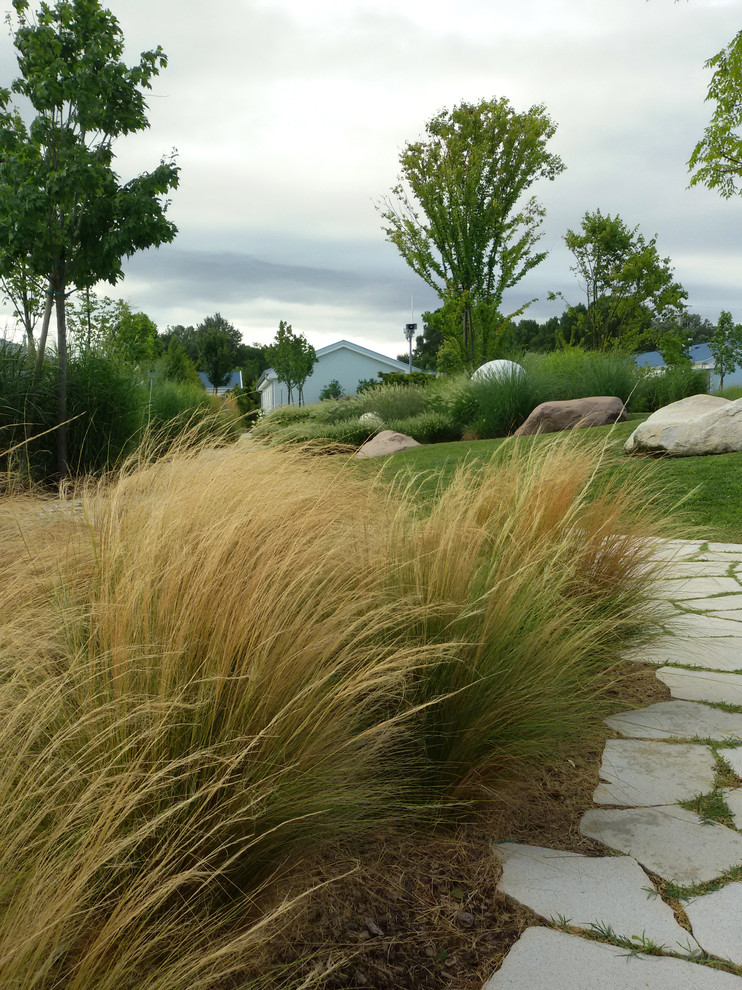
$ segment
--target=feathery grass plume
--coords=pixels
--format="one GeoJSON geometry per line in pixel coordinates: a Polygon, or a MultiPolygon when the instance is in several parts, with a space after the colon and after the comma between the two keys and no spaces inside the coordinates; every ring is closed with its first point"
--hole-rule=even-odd
{"type": "Polygon", "coordinates": [[[596,713],[595,681],[630,635],[646,632],[655,617],[645,595],[652,576],[645,536],[654,532],[631,484],[603,491],[594,478],[599,455],[583,438],[513,444],[481,470],[463,469],[424,518],[410,493],[370,485],[351,462],[239,445],[203,451],[190,446],[153,463],[148,450],[75,511],[42,511],[30,500],[6,505],[16,523],[0,531],[0,547],[14,562],[0,573],[0,973],[18,990],[141,990],[220,990],[227,975],[240,978],[289,906],[270,903],[271,880],[319,843],[422,814],[421,801],[467,792],[474,776],[515,769],[518,758],[552,750],[596,713]]]}
{"type": "Polygon", "coordinates": [[[613,485],[595,480],[602,449],[571,433],[545,444],[513,442],[503,445],[489,463],[462,467],[428,513],[410,531],[407,514],[398,516],[390,534],[389,553],[398,593],[414,601],[422,612],[410,634],[417,642],[448,644],[446,654],[415,680],[419,704],[439,700],[425,709],[423,730],[431,787],[463,794],[474,775],[495,781],[525,758],[553,754],[558,743],[581,732],[601,712],[595,684],[629,643],[658,630],[663,611],[648,595],[659,565],[651,563],[652,545],[647,539],[663,530],[644,490],[631,481],[613,485]],[[459,644],[452,660],[451,644],[459,644]]]}
{"type": "Polygon", "coordinates": [[[379,591],[385,575],[371,530],[383,520],[367,485],[315,458],[235,448],[187,454],[131,471],[85,506],[85,518],[53,524],[73,527],[74,554],[54,544],[49,514],[28,515],[19,545],[26,543],[32,574],[24,591],[21,571],[0,577],[3,592],[11,588],[18,626],[11,650],[3,638],[3,674],[0,686],[0,797],[6,812],[0,821],[0,970],[8,984],[19,988],[160,987],[164,990],[219,985],[215,974],[256,948],[263,884],[303,849],[331,835],[354,834],[404,816],[399,802],[415,775],[400,713],[409,671],[424,655],[401,634],[400,608],[379,591]],[[30,663],[32,648],[46,651],[52,630],[57,655],[30,663]],[[29,645],[18,642],[22,626],[29,645]]]}

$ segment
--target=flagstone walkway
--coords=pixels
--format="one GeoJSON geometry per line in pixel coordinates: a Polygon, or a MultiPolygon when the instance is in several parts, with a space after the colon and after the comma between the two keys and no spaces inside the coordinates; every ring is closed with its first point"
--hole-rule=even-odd
{"type": "Polygon", "coordinates": [[[669,687],[673,700],[611,717],[606,723],[623,737],[606,742],[593,809],[584,814],[579,831],[607,847],[603,858],[507,842],[493,848],[503,867],[500,889],[555,927],[528,927],[483,990],[680,990],[742,990],[742,976],[713,967],[721,960],[742,968],[742,545],[677,542],[658,545],[657,556],[670,561],[667,577],[657,583],[657,596],[672,601],[677,613],[666,636],[634,658],[657,665],[657,677],[669,687]],[[681,909],[685,928],[648,874],[661,878],[681,909]],[[703,795],[693,811],[686,804],[703,795]]]}

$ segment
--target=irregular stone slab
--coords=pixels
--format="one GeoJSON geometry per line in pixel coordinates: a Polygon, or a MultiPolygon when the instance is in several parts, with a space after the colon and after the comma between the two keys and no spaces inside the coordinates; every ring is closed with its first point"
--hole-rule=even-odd
{"type": "Polygon", "coordinates": [[[603,781],[594,792],[593,800],[597,804],[636,806],[657,806],[690,799],[698,795],[710,792],[714,788],[715,760],[712,752],[707,746],[690,744],[669,745],[663,742],[628,740],[607,740],[603,756],[600,775],[603,781]]]}
{"type": "Polygon", "coordinates": [[[694,456],[732,452],[742,450],[742,399],[731,401],[718,396],[699,394],[668,404],[649,416],[647,420],[639,424],[623,446],[627,454],[643,452],[660,452],[673,456],[694,456]]]}
{"type": "Polygon", "coordinates": [[[668,577],[674,579],[706,577],[721,577],[726,576],[728,568],[735,562],[731,559],[723,562],[715,559],[707,560],[694,559],[690,560],[679,560],[675,559],[671,563],[668,570],[668,577]]]}
{"type": "Polygon", "coordinates": [[[684,701],[658,702],[646,708],[618,714],[605,719],[605,723],[611,728],[630,738],[666,739],[676,737],[699,737],[722,741],[742,739],[742,713],[728,713],[699,703],[684,701]]]}
{"type": "Polygon", "coordinates": [[[652,592],[653,597],[668,600],[686,601],[690,599],[703,598],[724,593],[732,594],[742,592],[742,587],[734,578],[722,576],[707,576],[705,577],[693,577],[686,579],[663,579],[655,583],[652,592]]]}
{"type": "Polygon", "coordinates": [[[698,542],[692,543],[684,541],[660,540],[650,541],[656,544],[653,548],[652,553],[652,557],[656,559],[673,561],[694,558],[701,552],[700,549],[703,544],[698,542]]]}
{"type": "Polygon", "coordinates": [[[539,927],[533,927],[526,930],[512,948],[500,969],[484,985],[483,990],[742,990],[742,978],[681,959],[643,954],[630,954],[627,949],[588,940],[569,934],[539,927]]]}
{"type": "Polygon", "coordinates": [[[696,701],[720,702],[742,706],[742,675],[710,671],[688,670],[666,666],[659,669],[656,674],[659,680],[668,686],[674,698],[696,701]]]}
{"type": "Polygon", "coordinates": [[[361,459],[387,455],[415,447],[420,445],[416,440],[406,435],[390,430],[384,430],[363,444],[356,453],[355,457],[361,459]]]}
{"type": "Polygon", "coordinates": [[[685,636],[689,638],[712,637],[710,638],[735,636],[740,638],[740,648],[742,652],[742,621],[731,620],[720,617],[715,614],[697,614],[685,613],[672,617],[667,623],[667,628],[676,636],[685,636]]]}
{"type": "Polygon", "coordinates": [[[710,670],[735,671],[742,669],[742,647],[738,639],[726,638],[700,637],[696,639],[688,639],[667,637],[662,640],[634,650],[627,654],[626,659],[661,665],[668,664],[685,664],[710,670]]]}
{"type": "Polygon", "coordinates": [[[735,826],[738,830],[742,825],[742,788],[736,788],[734,789],[724,789],[723,792],[725,801],[732,815],[735,826]]]}
{"type": "Polygon", "coordinates": [[[717,823],[704,824],[698,815],[674,805],[653,808],[619,809],[594,809],[585,813],[580,824],[580,832],[612,848],[632,856],[646,868],[666,879],[685,886],[713,880],[732,867],[742,864],[742,834],[717,823]]]}
{"type": "Polygon", "coordinates": [[[514,843],[501,843],[494,847],[494,853],[503,863],[503,874],[498,886],[502,892],[548,920],[568,919],[570,925],[587,929],[592,925],[609,925],[616,934],[630,938],[636,934],[642,934],[671,951],[681,950],[688,945],[688,932],[676,923],[672,910],[658,897],[650,897],[647,891],[653,889],[652,883],[635,860],[626,856],[592,858],[573,853],[514,843]]]}
{"type": "Polygon", "coordinates": [[[683,607],[699,610],[718,612],[729,611],[737,609],[742,609],[742,592],[739,593],[727,594],[721,596],[709,598],[702,598],[695,600],[683,600],[683,607]]]}
{"type": "Polygon", "coordinates": [[[742,778],[742,748],[720,748],[719,754],[729,765],[733,771],[738,777],[742,778]]]}
{"type": "Polygon", "coordinates": [[[628,420],[624,405],[620,398],[613,396],[594,396],[577,399],[547,401],[536,406],[521,426],[513,434],[519,436],[556,432],[570,429],[610,425],[628,420]]]}
{"type": "Polygon", "coordinates": [[[736,881],[720,889],[691,900],[683,906],[697,941],[706,952],[742,965],[742,883],[736,881]]]}
{"type": "Polygon", "coordinates": [[[716,543],[708,543],[708,550],[711,552],[726,553],[731,553],[738,554],[742,561],[742,544],[716,543]]]}

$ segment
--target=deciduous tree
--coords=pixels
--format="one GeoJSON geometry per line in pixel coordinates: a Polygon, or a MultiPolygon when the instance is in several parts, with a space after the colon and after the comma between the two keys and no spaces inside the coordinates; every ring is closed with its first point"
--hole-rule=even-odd
{"type": "Polygon", "coordinates": [[[553,179],[565,169],[560,157],[545,148],[557,128],[542,105],[519,114],[505,98],[472,104],[465,102],[432,118],[426,125],[426,139],[406,144],[400,155],[401,174],[397,185],[379,207],[388,241],[393,242],[408,265],[436,291],[453,316],[463,355],[469,365],[476,363],[477,349],[474,309],[477,304],[491,312],[499,309],[503,294],[547,256],[535,249],[545,211],[534,197],[522,198],[537,178],[553,179]]]}
{"type": "Polygon", "coordinates": [[[303,386],[311,373],[317,360],[315,349],[307,341],[303,334],[295,334],[290,324],[280,320],[278,332],[269,351],[271,364],[279,380],[285,383],[288,393],[288,404],[292,403],[294,388],[298,393],[298,404],[303,405],[303,386]]]}
{"type": "Polygon", "coordinates": [[[647,241],[637,227],[629,229],[619,216],[602,215],[600,209],[591,213],[586,211],[579,231],[568,230],[564,238],[576,261],[572,268],[585,293],[586,309],[578,321],[578,331],[583,340],[593,348],[601,350],[616,344],[634,350],[647,340],[653,318],[664,320],[681,315],[687,292],[674,280],[669,258],[661,258],[656,247],[656,236],[647,241]]]}
{"type": "Polygon", "coordinates": [[[724,378],[733,372],[738,365],[742,365],[742,326],[734,324],[731,312],[722,310],[717,326],[710,339],[709,345],[714,361],[714,372],[720,376],[719,388],[723,388],[724,378]]]}
{"type": "Polygon", "coordinates": [[[72,288],[90,287],[101,279],[113,284],[123,277],[122,260],[137,251],[173,240],[177,227],[166,218],[167,194],[178,185],[178,169],[172,158],[122,184],[113,168],[115,139],[148,128],[144,92],[167,61],[161,47],[144,53],[132,68],[123,63],[124,39],[116,18],[96,0],[58,0],[53,4],[41,1],[34,15],[27,0],[11,0],[18,20],[14,38],[20,74],[9,89],[0,91],[0,265],[5,274],[14,265],[28,261],[34,274],[45,278],[55,303],[57,322],[58,386],[58,467],[60,475],[66,474],[66,299],[72,288]],[[11,93],[28,100],[35,115],[29,126],[11,101],[11,93]]]}
{"type": "Polygon", "coordinates": [[[738,183],[742,175],[742,136],[739,132],[742,125],[742,30],[728,45],[705,63],[707,68],[714,69],[706,99],[714,104],[712,116],[702,138],[696,145],[688,163],[691,174],[690,186],[701,184],[717,190],[725,199],[742,192],[738,183]]]}

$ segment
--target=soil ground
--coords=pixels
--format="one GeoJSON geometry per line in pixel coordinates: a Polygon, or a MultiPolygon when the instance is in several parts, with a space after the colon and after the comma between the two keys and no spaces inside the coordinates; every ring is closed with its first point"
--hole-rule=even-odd
{"type": "MultiPolygon", "coordinates": [[[[284,931],[272,943],[270,953],[279,985],[281,971],[299,961],[311,985],[313,975],[329,990],[372,988],[409,990],[481,990],[526,926],[544,921],[498,893],[499,868],[490,844],[508,839],[592,855],[606,855],[605,848],[579,834],[579,819],[592,806],[605,740],[616,735],[605,726],[586,741],[564,750],[555,761],[528,768],[528,776],[502,786],[475,818],[457,827],[426,834],[382,835],[352,857],[342,847],[329,850],[302,873],[299,885],[317,885],[284,931]],[[326,882],[346,871],[344,879],[326,882]]],[[[627,663],[619,669],[608,692],[616,711],[642,707],[669,698],[669,690],[658,682],[651,667],[627,663]]]]}

